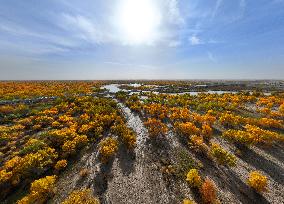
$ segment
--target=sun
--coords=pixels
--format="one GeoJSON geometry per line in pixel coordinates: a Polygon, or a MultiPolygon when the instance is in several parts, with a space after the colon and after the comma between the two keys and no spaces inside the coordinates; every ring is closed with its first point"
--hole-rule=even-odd
{"type": "Polygon", "coordinates": [[[123,0],[118,9],[118,18],[116,19],[118,23],[118,27],[120,32],[122,36],[123,42],[127,44],[150,44],[154,42],[157,37],[157,31],[159,26],[161,22],[161,17],[160,12],[156,5],[155,5],[153,0],[123,0]]]}

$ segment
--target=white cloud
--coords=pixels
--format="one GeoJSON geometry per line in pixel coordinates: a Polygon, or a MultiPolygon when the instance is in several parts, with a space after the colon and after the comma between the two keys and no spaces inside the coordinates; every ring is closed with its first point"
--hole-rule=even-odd
{"type": "MultiPolygon", "coordinates": [[[[238,14],[236,16],[232,17],[232,22],[242,18],[244,14],[246,7],[246,0],[239,0],[237,3],[238,8],[233,7],[234,10],[238,10],[238,14]]],[[[226,1],[222,0],[216,0],[215,6],[212,12],[211,16],[211,20],[215,18],[218,12],[223,5],[223,4],[227,3],[226,1]]],[[[226,19],[226,17],[222,16],[223,19],[226,19]]]]}
{"type": "Polygon", "coordinates": [[[31,43],[23,41],[15,43],[13,42],[4,41],[0,41],[0,51],[2,51],[6,53],[20,54],[23,53],[28,56],[34,55],[35,56],[48,54],[61,53],[69,51],[68,49],[55,46],[51,44],[39,44],[31,43]]]}
{"type": "Polygon", "coordinates": [[[74,47],[78,45],[79,44],[72,40],[62,36],[48,33],[39,32],[35,30],[33,30],[29,28],[18,25],[16,25],[10,22],[1,22],[0,28],[0,32],[1,31],[8,33],[8,34],[18,36],[23,38],[24,37],[32,37],[36,39],[43,40],[44,40],[46,45],[51,44],[58,46],[70,47],[74,47]]]}
{"type": "Polygon", "coordinates": [[[178,25],[182,25],[186,22],[185,21],[180,12],[180,10],[178,6],[178,1],[176,0],[168,0],[168,8],[170,23],[176,24],[178,25]]]}
{"type": "Polygon", "coordinates": [[[110,36],[105,32],[102,29],[99,25],[94,23],[92,20],[85,17],[81,15],[71,16],[73,15],[65,14],[66,13],[62,14],[62,21],[61,25],[64,29],[68,31],[72,31],[75,36],[81,39],[83,39],[89,42],[97,43],[98,44],[103,43],[109,41],[110,36]]]}
{"type": "MultiPolygon", "coordinates": [[[[63,5],[67,8],[61,13],[52,13],[48,14],[48,20],[54,24],[51,30],[44,30],[42,25],[24,24],[18,24],[15,22],[4,21],[2,18],[0,21],[0,32],[4,32],[5,34],[12,35],[35,42],[32,43],[40,44],[43,50],[46,46],[46,50],[62,51],[62,49],[67,49],[66,50],[74,48],[82,47],[88,44],[111,44],[127,46],[132,46],[132,43],[125,43],[126,39],[130,39],[114,26],[114,23],[120,20],[114,16],[116,7],[114,6],[99,15],[90,13],[89,11],[84,13],[80,6],[73,4],[63,5]]],[[[180,39],[181,35],[189,35],[189,33],[180,33],[184,31],[185,20],[181,12],[180,3],[178,0],[156,0],[158,1],[147,0],[153,3],[155,13],[158,13],[158,23],[156,23],[149,39],[142,42],[141,45],[152,46],[161,46],[178,47],[181,43],[180,39]]],[[[130,26],[131,33],[137,30],[134,26],[130,26]]],[[[143,30],[141,24],[137,23],[137,27],[143,30]]],[[[68,3],[69,1],[62,0],[64,3],[68,3]]],[[[138,30],[134,33],[143,33],[138,30]]],[[[118,0],[118,4],[124,2],[118,0]]],[[[148,15],[146,11],[144,15],[148,15]]],[[[138,35],[139,40],[140,35],[138,35]]]]}
{"type": "Polygon", "coordinates": [[[177,41],[173,40],[174,41],[170,41],[168,46],[171,47],[177,47],[181,45],[181,41],[177,41]]]}
{"type": "MultiPolygon", "coordinates": [[[[149,0],[151,7],[157,15],[158,23],[151,27],[148,22],[141,22],[136,25],[134,20],[127,20],[126,26],[120,26],[120,23],[124,25],[118,15],[119,11],[127,1],[121,0],[117,2],[117,6],[113,7],[112,13],[107,13],[103,16],[97,17],[90,15],[81,14],[80,12],[74,12],[76,14],[64,13],[58,18],[59,26],[69,32],[69,38],[76,40],[81,39],[90,43],[100,44],[111,43],[127,46],[138,45],[142,44],[148,46],[155,46],[161,44],[172,47],[178,46],[180,43],[176,34],[177,31],[182,28],[185,23],[185,20],[181,13],[178,0],[161,0],[155,1],[149,0]],[[143,31],[147,39],[143,40],[143,31]],[[142,42],[140,43],[135,43],[131,42],[131,38],[135,42],[142,42]],[[149,27],[151,28],[151,32],[146,29],[149,27]],[[131,34],[130,37],[125,34],[131,34]],[[133,24],[130,28],[129,26],[133,24]]],[[[130,14],[135,11],[129,11],[130,14]]],[[[147,15],[146,11],[143,15],[147,15]]],[[[135,19],[140,20],[140,17],[135,19]]]]}
{"type": "Polygon", "coordinates": [[[215,6],[211,16],[211,18],[215,18],[216,15],[223,2],[223,0],[216,0],[215,6]]]}
{"type": "Polygon", "coordinates": [[[226,42],[224,41],[216,40],[210,39],[210,41],[209,39],[207,43],[210,44],[221,44],[226,42]]]}
{"type": "Polygon", "coordinates": [[[198,36],[192,35],[189,39],[189,40],[191,44],[192,45],[196,45],[203,44],[200,39],[201,38],[196,37],[198,36]]]}

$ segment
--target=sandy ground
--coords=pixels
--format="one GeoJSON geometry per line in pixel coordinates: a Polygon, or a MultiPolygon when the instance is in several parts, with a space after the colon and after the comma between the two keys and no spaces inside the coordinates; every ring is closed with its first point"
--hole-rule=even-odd
{"type": "MultiPolygon", "coordinates": [[[[129,152],[122,146],[114,159],[106,165],[100,164],[97,157],[97,149],[95,145],[87,148],[79,155],[74,160],[74,164],[62,173],[57,184],[57,192],[55,196],[49,203],[60,203],[72,190],[84,187],[88,187],[92,189],[95,195],[100,199],[102,204],[125,204],[129,203],[144,204],[169,204],[180,203],[185,197],[199,201],[185,182],[178,179],[166,179],[161,172],[161,163],[165,160],[171,163],[175,163],[174,151],[184,149],[197,161],[201,162],[203,166],[200,170],[202,176],[211,178],[216,184],[218,191],[218,198],[221,203],[241,203],[254,204],[269,203],[280,204],[284,203],[284,154],[283,145],[276,145],[271,148],[254,147],[249,149],[246,149],[242,155],[238,157],[237,166],[231,168],[220,166],[210,160],[189,151],[187,147],[182,144],[173,133],[169,133],[157,147],[148,140],[148,134],[139,116],[134,114],[126,107],[122,103],[118,103],[127,120],[127,125],[137,133],[137,146],[134,153],[129,152]],[[247,186],[246,182],[248,174],[252,170],[259,170],[269,178],[269,191],[260,195],[247,186]],[[78,173],[84,168],[89,169],[89,174],[83,178],[78,173]]],[[[234,146],[218,136],[212,139],[231,152],[235,152],[236,148],[234,146]]]]}

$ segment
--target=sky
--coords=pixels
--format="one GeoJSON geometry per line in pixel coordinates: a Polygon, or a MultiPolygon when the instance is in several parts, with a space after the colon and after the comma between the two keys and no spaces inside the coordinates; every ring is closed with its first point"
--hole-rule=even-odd
{"type": "Polygon", "coordinates": [[[284,0],[158,0],[0,0],[0,80],[58,80],[126,79],[284,79],[284,0]]]}

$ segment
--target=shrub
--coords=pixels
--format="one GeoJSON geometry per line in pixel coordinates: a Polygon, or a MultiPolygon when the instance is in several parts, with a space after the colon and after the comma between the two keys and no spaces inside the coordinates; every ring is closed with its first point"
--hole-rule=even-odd
{"type": "Polygon", "coordinates": [[[253,143],[253,139],[252,135],[247,134],[247,132],[242,130],[238,130],[230,129],[225,131],[224,131],[222,135],[222,137],[223,137],[228,140],[230,141],[239,143],[247,145],[251,145],[253,143]]]}
{"type": "Polygon", "coordinates": [[[188,199],[184,199],[183,202],[183,204],[195,204],[197,203],[193,201],[188,199]]]}
{"type": "Polygon", "coordinates": [[[46,148],[34,153],[30,153],[24,156],[25,157],[20,157],[16,156],[9,160],[4,164],[3,170],[6,170],[0,173],[3,175],[2,181],[10,181],[13,185],[17,185],[20,182],[21,178],[25,178],[34,175],[32,174],[36,174],[38,175],[51,165],[58,156],[55,150],[55,149],[50,148],[46,148]]]}
{"type": "Polygon", "coordinates": [[[219,119],[219,122],[223,125],[227,127],[236,127],[241,125],[244,120],[245,119],[240,116],[236,115],[235,115],[229,112],[226,112],[222,113],[219,119]]]}
{"type": "Polygon", "coordinates": [[[30,189],[30,193],[17,202],[17,204],[31,204],[35,203],[42,204],[46,202],[48,198],[52,197],[54,193],[55,189],[56,176],[46,176],[46,177],[36,180],[32,183],[30,189]]]}
{"type": "Polygon", "coordinates": [[[88,139],[86,135],[76,135],[74,139],[73,137],[73,140],[69,140],[65,142],[62,146],[62,150],[68,155],[70,154],[74,154],[78,148],[82,147],[82,146],[88,142],[88,139]]]}
{"type": "Polygon", "coordinates": [[[208,146],[203,142],[203,137],[195,135],[193,135],[192,137],[191,135],[189,142],[188,142],[190,146],[190,148],[197,152],[201,152],[205,154],[207,154],[208,150],[208,146]]]}
{"type": "Polygon", "coordinates": [[[284,114],[284,101],[279,107],[279,112],[284,114]]]}
{"type": "Polygon", "coordinates": [[[268,145],[276,141],[280,140],[280,135],[275,132],[267,130],[262,129],[256,126],[247,124],[245,127],[245,130],[233,130],[231,129],[224,132],[223,133],[223,137],[229,140],[247,145],[257,144],[259,143],[264,144],[268,144],[268,145]]]}
{"type": "Polygon", "coordinates": [[[13,175],[12,172],[7,172],[7,170],[3,169],[5,170],[1,170],[0,173],[0,184],[3,183],[4,183],[11,179],[12,175],[13,175]]]}
{"type": "Polygon", "coordinates": [[[127,98],[127,92],[121,91],[120,91],[115,94],[115,95],[117,99],[121,101],[125,101],[127,98]]]}
{"type": "Polygon", "coordinates": [[[82,190],[77,190],[72,192],[68,197],[68,198],[63,201],[62,204],[98,204],[100,203],[98,199],[93,196],[91,190],[89,189],[80,189],[82,190]]]}
{"type": "Polygon", "coordinates": [[[232,166],[236,165],[236,157],[232,154],[231,154],[224,149],[218,144],[214,143],[212,143],[211,146],[211,155],[216,159],[219,164],[224,165],[229,164],[227,165],[232,166]]]}
{"type": "Polygon", "coordinates": [[[101,156],[101,158],[100,156],[102,162],[107,162],[109,158],[115,154],[117,152],[118,148],[118,141],[116,139],[109,137],[108,137],[104,139],[99,143],[99,152],[101,156]]]}
{"type": "Polygon", "coordinates": [[[81,169],[79,173],[80,177],[85,177],[91,172],[86,168],[82,168],[84,169],[81,169]]]}
{"type": "Polygon", "coordinates": [[[186,179],[186,175],[190,169],[191,169],[195,167],[195,163],[193,159],[190,156],[185,150],[179,150],[177,153],[177,163],[174,167],[176,175],[182,178],[182,179],[186,179]]]}
{"type": "Polygon", "coordinates": [[[67,166],[67,160],[61,160],[57,161],[57,162],[54,167],[55,169],[59,171],[63,169],[67,166]]]}
{"type": "Polygon", "coordinates": [[[168,129],[166,125],[159,120],[154,118],[150,118],[143,124],[147,127],[149,134],[149,136],[153,138],[156,137],[160,135],[165,135],[168,131],[168,129]]]}
{"type": "Polygon", "coordinates": [[[248,185],[254,189],[259,192],[263,192],[267,190],[267,177],[261,174],[261,173],[257,171],[254,171],[250,172],[248,180],[248,185]]]}
{"type": "Polygon", "coordinates": [[[19,154],[21,154],[21,155],[33,152],[36,152],[41,149],[45,147],[46,147],[46,145],[43,141],[36,139],[30,139],[25,145],[23,149],[21,150],[20,150],[19,154]]]}
{"type": "Polygon", "coordinates": [[[203,124],[202,127],[201,133],[206,140],[209,140],[211,137],[213,133],[213,131],[211,127],[207,124],[203,124]]]}
{"type": "Polygon", "coordinates": [[[194,123],[190,122],[184,122],[186,123],[181,122],[177,122],[173,125],[175,126],[175,130],[179,133],[183,135],[188,136],[188,137],[192,135],[198,134],[200,133],[200,129],[196,127],[194,123]]]}
{"type": "Polygon", "coordinates": [[[207,178],[206,178],[200,189],[201,196],[203,201],[205,202],[203,203],[213,203],[215,202],[217,197],[216,196],[216,187],[214,183],[211,179],[207,178]]]}
{"type": "Polygon", "coordinates": [[[173,165],[166,165],[161,168],[161,172],[167,175],[173,175],[175,173],[175,169],[173,165]]]}
{"type": "Polygon", "coordinates": [[[192,188],[193,187],[199,187],[201,184],[201,177],[200,177],[197,169],[192,169],[187,173],[186,180],[192,188]]]}
{"type": "Polygon", "coordinates": [[[128,130],[122,137],[123,141],[126,145],[128,149],[134,149],[136,145],[136,136],[133,131],[128,130]]]}
{"type": "Polygon", "coordinates": [[[118,124],[116,124],[111,127],[111,131],[119,136],[123,142],[127,147],[129,149],[134,149],[136,145],[136,136],[133,131],[126,126],[122,120],[119,120],[118,124]]]}
{"type": "Polygon", "coordinates": [[[146,105],[145,104],[144,109],[147,115],[150,115],[152,117],[158,118],[162,120],[167,117],[167,107],[163,105],[158,103],[155,103],[153,104],[146,105]]]}

